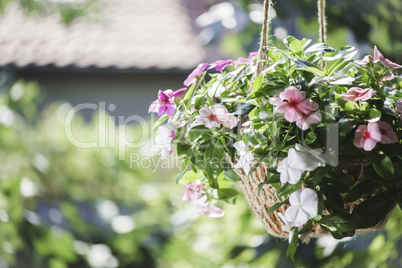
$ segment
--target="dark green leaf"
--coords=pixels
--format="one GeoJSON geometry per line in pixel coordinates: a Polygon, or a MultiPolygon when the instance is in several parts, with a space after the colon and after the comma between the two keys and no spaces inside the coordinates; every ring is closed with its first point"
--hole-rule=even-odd
{"type": "Polygon", "coordinates": [[[367,200],[355,207],[352,213],[362,217],[362,223],[358,228],[369,228],[374,226],[382,220],[396,205],[396,192],[391,191],[387,191],[378,195],[367,200]]]}
{"type": "Polygon", "coordinates": [[[285,196],[294,192],[299,189],[300,185],[301,185],[301,181],[299,181],[299,182],[293,185],[294,184],[287,183],[279,190],[277,194],[279,198],[283,196],[285,196]]]}
{"type": "Polygon", "coordinates": [[[294,263],[294,256],[296,252],[298,245],[298,232],[297,228],[294,228],[294,232],[290,243],[287,249],[286,253],[286,257],[293,263],[294,263]]]}
{"type": "Polygon", "coordinates": [[[218,189],[217,191],[219,199],[220,199],[227,202],[231,204],[235,204],[236,199],[239,193],[235,190],[230,188],[227,188],[223,189],[218,189]]]}
{"type": "Polygon", "coordinates": [[[326,199],[324,202],[325,206],[328,210],[333,211],[343,212],[344,208],[344,204],[340,194],[335,191],[330,187],[328,187],[323,189],[323,193],[326,198],[326,199]]]}
{"type": "Polygon", "coordinates": [[[373,152],[370,156],[373,167],[377,174],[386,180],[393,180],[394,170],[393,164],[390,158],[382,152],[379,153],[373,152]]]}
{"type": "Polygon", "coordinates": [[[282,202],[278,203],[277,203],[270,207],[267,211],[268,214],[273,212],[280,208],[280,207],[284,205],[289,204],[289,200],[288,199],[282,202]]]}
{"type": "Polygon", "coordinates": [[[253,110],[256,106],[249,103],[241,103],[237,108],[235,112],[233,113],[236,115],[242,115],[249,114],[249,112],[253,110]]]}
{"type": "Polygon", "coordinates": [[[352,202],[361,198],[369,196],[372,194],[376,193],[382,186],[376,182],[373,181],[368,179],[359,179],[355,185],[352,188],[345,196],[344,198],[344,202],[347,203],[352,202]]]}
{"type": "Polygon", "coordinates": [[[339,232],[343,233],[353,231],[359,228],[361,224],[362,220],[361,216],[354,214],[350,214],[339,213],[330,215],[323,217],[320,222],[321,223],[325,224],[326,227],[330,227],[330,231],[339,232]]]}

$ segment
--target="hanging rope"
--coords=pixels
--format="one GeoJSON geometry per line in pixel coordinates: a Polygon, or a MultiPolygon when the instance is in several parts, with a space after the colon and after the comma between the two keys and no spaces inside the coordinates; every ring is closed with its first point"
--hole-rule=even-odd
{"type": "Polygon", "coordinates": [[[318,12],[319,30],[319,36],[321,44],[326,42],[326,26],[325,7],[325,0],[318,0],[318,12]]]}
{"type": "Polygon", "coordinates": [[[267,47],[267,42],[268,37],[270,20],[269,15],[269,10],[271,5],[271,1],[269,0],[265,0],[264,3],[263,19],[263,23],[261,35],[260,45],[258,53],[258,57],[257,61],[258,61],[257,67],[255,75],[255,78],[258,77],[265,68],[267,64],[268,58],[268,53],[269,51],[267,47]]]}
{"type": "MultiPolygon", "coordinates": [[[[317,4],[318,6],[318,12],[319,30],[319,38],[321,43],[326,43],[326,26],[325,7],[325,0],[318,0],[317,4]]],[[[326,61],[322,61],[321,63],[321,67],[323,70],[326,65],[326,61]]]]}

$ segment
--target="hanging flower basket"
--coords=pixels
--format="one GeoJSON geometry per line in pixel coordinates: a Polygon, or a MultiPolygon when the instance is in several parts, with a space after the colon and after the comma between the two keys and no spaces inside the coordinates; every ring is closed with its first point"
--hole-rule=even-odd
{"type": "Polygon", "coordinates": [[[168,90],[159,92],[158,99],[151,104],[149,112],[156,112],[160,117],[155,126],[158,130],[156,142],[162,150],[162,156],[167,156],[174,150],[184,160],[177,180],[187,185],[184,199],[198,203],[198,213],[220,218],[224,212],[213,204],[219,199],[233,204],[238,193],[231,185],[239,183],[249,203],[251,209],[261,220],[269,233],[275,236],[289,239],[288,257],[292,260],[299,238],[306,243],[313,237],[330,234],[337,239],[382,228],[396,205],[402,203],[402,141],[402,80],[398,73],[402,68],[384,57],[375,46],[373,56],[368,55],[361,60],[353,60],[356,52],[351,45],[336,49],[323,43],[311,44],[310,40],[299,40],[290,36],[284,39],[285,50],[267,46],[263,36],[260,52],[250,53],[248,58],[218,61],[208,64],[202,63],[191,73],[184,83],[186,87],[176,91],[168,90]]]}

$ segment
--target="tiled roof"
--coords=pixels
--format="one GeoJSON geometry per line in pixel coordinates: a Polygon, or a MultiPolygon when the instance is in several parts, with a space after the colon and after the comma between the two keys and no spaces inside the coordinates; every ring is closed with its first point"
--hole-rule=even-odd
{"type": "Polygon", "coordinates": [[[104,7],[99,15],[101,21],[91,22],[86,18],[81,18],[69,26],[64,26],[56,16],[27,18],[18,7],[10,5],[4,16],[0,17],[0,67],[9,66],[24,67],[87,68],[102,69],[106,68],[127,69],[190,69],[206,59],[206,52],[196,37],[197,31],[193,24],[194,19],[205,11],[205,1],[199,0],[104,0],[104,7]]]}

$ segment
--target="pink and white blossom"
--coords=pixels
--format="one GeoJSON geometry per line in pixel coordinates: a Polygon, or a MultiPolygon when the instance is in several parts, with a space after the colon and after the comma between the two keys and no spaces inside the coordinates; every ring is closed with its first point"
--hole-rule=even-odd
{"type": "Polygon", "coordinates": [[[376,46],[374,48],[374,55],[373,62],[375,63],[379,61],[380,62],[386,67],[389,68],[398,68],[402,67],[401,65],[395,63],[384,57],[380,51],[378,50],[376,46]]]}
{"type": "Polygon", "coordinates": [[[371,88],[367,88],[363,89],[358,87],[351,87],[347,92],[340,95],[341,98],[348,101],[357,101],[361,100],[362,101],[366,101],[371,98],[371,97],[377,93],[377,91],[371,88]]]}
{"type": "Polygon", "coordinates": [[[194,69],[186,79],[184,82],[185,87],[186,86],[190,86],[197,81],[197,77],[201,75],[203,71],[207,68],[208,64],[206,63],[201,63],[194,69]]]}
{"type": "Polygon", "coordinates": [[[203,189],[203,184],[198,184],[194,183],[192,184],[186,184],[185,187],[185,193],[183,197],[183,200],[185,200],[189,202],[192,200],[196,200],[200,199],[205,192],[203,189]]]}
{"type": "Polygon", "coordinates": [[[293,227],[294,226],[299,227],[304,225],[308,220],[313,218],[317,216],[318,210],[318,198],[317,194],[314,190],[307,188],[291,193],[289,197],[289,201],[290,207],[287,208],[284,215],[287,221],[291,223],[293,227]]]}
{"type": "Polygon", "coordinates": [[[373,57],[371,55],[367,55],[361,60],[355,60],[355,64],[356,63],[360,65],[365,66],[369,63],[372,63],[373,61],[373,57]]]}
{"type": "Polygon", "coordinates": [[[205,215],[212,218],[219,218],[224,216],[224,211],[221,209],[213,205],[212,203],[208,202],[204,204],[198,204],[199,211],[196,212],[197,215],[205,215]]]}
{"type": "Polygon", "coordinates": [[[380,142],[384,144],[394,143],[398,141],[397,135],[396,134],[393,129],[391,125],[386,122],[382,121],[378,121],[377,123],[379,127],[380,131],[382,135],[380,142]]]}
{"type": "Polygon", "coordinates": [[[382,134],[379,126],[377,122],[369,122],[368,125],[360,125],[357,129],[355,133],[354,144],[357,148],[362,148],[366,151],[370,151],[373,150],[377,143],[378,142],[380,142],[382,138],[382,134]]]}
{"type": "Polygon", "coordinates": [[[196,120],[199,124],[204,124],[207,128],[218,127],[220,123],[221,124],[228,128],[232,128],[236,127],[240,119],[232,114],[228,112],[227,108],[221,105],[215,105],[212,109],[208,107],[204,107],[200,109],[200,116],[197,117],[196,120]]]}
{"type": "MultiPolygon", "coordinates": [[[[285,119],[290,122],[295,122],[300,119],[302,119],[304,115],[307,115],[319,107],[313,101],[305,99],[305,92],[300,91],[301,87],[299,86],[290,86],[283,91],[283,92],[279,94],[280,99],[283,101],[276,105],[277,111],[284,114],[285,119]]],[[[276,98],[270,101],[274,103],[279,102],[276,98]]]]}

